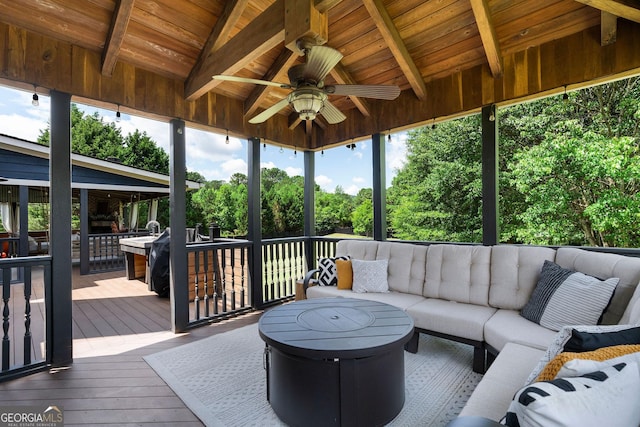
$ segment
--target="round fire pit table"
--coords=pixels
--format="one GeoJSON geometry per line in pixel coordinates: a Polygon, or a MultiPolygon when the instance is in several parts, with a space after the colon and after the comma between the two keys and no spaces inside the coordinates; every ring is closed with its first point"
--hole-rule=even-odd
{"type": "Polygon", "coordinates": [[[403,311],[393,306],[375,301],[349,298],[319,298],[293,302],[266,312],[259,321],[259,334],[266,344],[267,399],[280,419],[291,426],[373,426],[386,424],[398,415],[404,404],[404,344],[410,340],[414,332],[414,321],[403,311]]]}

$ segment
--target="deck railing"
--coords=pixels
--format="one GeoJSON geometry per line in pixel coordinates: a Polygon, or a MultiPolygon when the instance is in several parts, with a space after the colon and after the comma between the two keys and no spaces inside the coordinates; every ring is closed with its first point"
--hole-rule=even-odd
{"type": "Polygon", "coordinates": [[[188,262],[188,283],[190,307],[190,314],[189,325],[193,326],[219,319],[230,317],[252,309],[251,304],[251,293],[249,267],[249,250],[252,242],[244,240],[231,240],[223,242],[188,244],[187,248],[188,262]]]}
{"type": "Polygon", "coordinates": [[[51,361],[50,344],[46,341],[49,334],[51,306],[51,299],[47,297],[52,292],[51,269],[51,257],[47,256],[0,259],[0,281],[2,297],[2,331],[0,373],[0,381],[4,381],[29,372],[45,368],[51,361]]]}
{"type": "Polygon", "coordinates": [[[284,300],[289,299],[295,295],[296,280],[303,278],[307,269],[307,265],[305,251],[305,237],[295,237],[291,238],[284,238],[263,240],[262,245],[262,300],[263,304],[268,305],[284,300]]]}
{"type": "Polygon", "coordinates": [[[88,234],[89,246],[85,254],[77,241],[72,241],[72,259],[80,259],[84,256],[88,257],[89,273],[94,273],[112,271],[125,268],[125,254],[120,250],[119,240],[123,238],[135,237],[148,235],[148,232],[128,232],[124,233],[88,234]]]}

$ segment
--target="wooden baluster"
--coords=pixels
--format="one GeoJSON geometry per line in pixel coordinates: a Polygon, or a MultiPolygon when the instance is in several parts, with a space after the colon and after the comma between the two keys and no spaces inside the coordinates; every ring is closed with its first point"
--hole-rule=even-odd
{"type": "Polygon", "coordinates": [[[235,260],[236,256],[236,252],[235,248],[230,248],[231,256],[231,260],[230,258],[231,264],[231,309],[234,310],[236,309],[236,294],[235,287],[236,289],[235,278],[235,270],[236,264],[235,260]]]}
{"type": "Polygon", "coordinates": [[[240,263],[241,261],[241,307],[245,307],[245,294],[246,296],[245,287],[245,276],[246,278],[245,271],[245,256],[247,249],[248,248],[241,248],[240,254],[241,258],[240,263]]]}
{"type": "MultiPolygon", "coordinates": [[[[194,293],[195,291],[194,297],[195,319],[198,320],[200,319],[200,312],[199,283],[200,265],[199,260],[201,251],[195,251],[188,254],[193,255],[194,259],[194,293]]],[[[187,277],[189,274],[187,271],[187,277]]]]}
{"type": "Polygon", "coordinates": [[[209,250],[205,250],[203,253],[203,264],[204,270],[203,277],[204,297],[203,295],[204,302],[205,318],[209,318],[210,314],[209,313],[209,305],[208,272],[208,258],[209,250]]]}
{"type": "Polygon", "coordinates": [[[3,318],[3,328],[2,351],[2,371],[8,370],[10,366],[10,344],[11,344],[9,336],[10,316],[9,304],[11,283],[11,268],[6,268],[2,270],[3,274],[2,280],[3,318]]]}
{"type": "Polygon", "coordinates": [[[226,276],[227,265],[226,260],[226,254],[227,250],[223,249],[221,252],[221,262],[222,266],[221,270],[222,278],[222,297],[223,295],[222,304],[222,312],[224,313],[228,311],[227,291],[226,276]]]}
{"type": "Polygon", "coordinates": [[[24,365],[26,366],[30,364],[32,359],[31,354],[32,345],[31,347],[32,336],[30,327],[31,325],[31,310],[30,301],[32,290],[32,267],[24,267],[24,287],[25,309],[25,331],[23,339],[24,357],[24,365]]]}

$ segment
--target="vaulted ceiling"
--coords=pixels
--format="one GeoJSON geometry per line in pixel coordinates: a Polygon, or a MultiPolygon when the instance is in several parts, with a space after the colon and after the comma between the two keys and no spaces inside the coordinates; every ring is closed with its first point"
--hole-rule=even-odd
{"type": "Polygon", "coordinates": [[[79,101],[166,120],[178,117],[199,128],[212,128],[244,137],[256,136],[279,144],[315,150],[377,133],[411,127],[431,120],[469,113],[489,104],[511,102],[640,72],[640,5],[631,0],[197,0],[0,0],[0,78],[3,83],[19,87],[69,92],[79,101]],[[321,115],[312,122],[303,120],[288,106],[262,124],[250,124],[247,120],[286,97],[291,89],[211,79],[219,74],[288,83],[287,69],[305,60],[295,43],[302,38],[337,49],[344,57],[327,75],[324,84],[397,85],[403,92],[393,101],[351,96],[330,95],[328,100],[348,117],[340,124],[329,124],[321,115]]]}

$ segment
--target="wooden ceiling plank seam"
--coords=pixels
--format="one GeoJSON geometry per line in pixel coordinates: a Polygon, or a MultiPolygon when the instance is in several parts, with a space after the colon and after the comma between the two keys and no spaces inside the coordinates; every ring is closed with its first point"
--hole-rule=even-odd
{"type": "Polygon", "coordinates": [[[249,0],[233,0],[226,2],[222,15],[218,19],[204,45],[196,62],[192,68],[187,79],[188,82],[200,73],[209,57],[223,45],[228,39],[230,33],[245,9],[249,0]]]}
{"type": "Polygon", "coordinates": [[[276,0],[272,5],[255,19],[252,24],[246,27],[212,54],[207,57],[198,73],[189,77],[185,83],[185,95],[187,100],[194,100],[215,87],[221,82],[212,79],[213,75],[229,73],[233,74],[247,65],[250,61],[283,42],[284,38],[284,0],[276,0]]]}
{"type": "Polygon", "coordinates": [[[196,48],[199,52],[203,48],[204,44],[203,40],[196,29],[192,28],[188,30],[184,27],[162,19],[155,15],[154,15],[147,11],[138,8],[134,8],[131,18],[130,29],[133,23],[137,23],[166,36],[172,37],[176,42],[180,42],[196,48]]]}
{"type": "Polygon", "coordinates": [[[113,15],[108,35],[103,49],[102,62],[102,74],[108,77],[112,75],[124,38],[133,9],[134,0],[118,0],[113,15]]]}
{"type": "Polygon", "coordinates": [[[579,2],[592,7],[635,22],[640,24],[640,8],[638,8],[638,2],[631,0],[575,0],[579,2]]]}
{"type": "Polygon", "coordinates": [[[607,46],[616,42],[617,36],[617,16],[605,11],[601,11],[601,46],[607,46]]]}
{"type": "Polygon", "coordinates": [[[399,33],[381,1],[382,0],[363,0],[364,5],[381,33],[383,38],[399,64],[411,86],[418,99],[422,100],[426,99],[426,87],[419,69],[416,66],[401,38],[399,33]]]}
{"type": "Polygon", "coordinates": [[[490,10],[486,0],[470,0],[470,1],[484,48],[486,56],[494,78],[500,78],[502,74],[503,70],[502,56],[500,50],[500,45],[496,35],[495,28],[493,24],[490,10]]]}
{"type": "MultiPolygon", "coordinates": [[[[341,64],[337,64],[332,70],[330,74],[336,81],[339,84],[351,84],[349,85],[357,84],[356,80],[355,80],[341,64]]],[[[354,96],[349,96],[349,97],[359,111],[366,117],[370,117],[370,108],[367,101],[365,99],[354,96]]]]}
{"type": "MultiPolygon", "coordinates": [[[[294,63],[298,59],[298,55],[288,49],[282,49],[280,54],[267,72],[262,76],[261,80],[272,81],[278,81],[294,63]]],[[[244,115],[246,116],[254,114],[257,110],[261,102],[263,102],[269,92],[268,89],[273,88],[265,85],[256,85],[244,102],[244,115]]]]}

